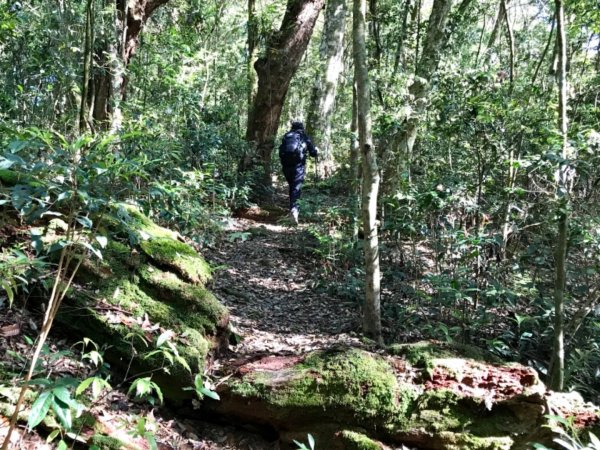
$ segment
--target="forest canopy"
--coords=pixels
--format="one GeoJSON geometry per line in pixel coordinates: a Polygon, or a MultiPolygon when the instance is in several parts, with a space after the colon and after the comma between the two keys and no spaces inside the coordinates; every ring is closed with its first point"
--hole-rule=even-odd
{"type": "MultiPolygon", "coordinates": [[[[0,2],[0,307],[14,307],[34,291],[61,302],[83,260],[101,259],[112,237],[102,226],[123,219],[123,204],[131,205],[199,251],[210,251],[224,238],[226,223],[258,208],[286,224],[285,182],[276,150],[292,119],[302,121],[319,151],[319,159],[309,160],[300,206],[300,228],[307,236],[302,246],[316,258],[314,289],[350,303],[363,315],[356,329],[378,344],[415,342],[424,339],[479,346],[506,360],[532,366],[554,390],[579,390],[587,399],[600,402],[600,8],[595,0],[542,2],[526,0],[144,0],[28,1],[0,2]],[[68,245],[55,248],[46,241],[49,220],[65,219],[68,245]],[[67,247],[84,235],[85,246],[69,257],[67,247]]],[[[127,245],[138,246],[146,238],[134,229],[127,245]]],[[[192,277],[189,267],[178,271],[190,283],[206,282],[192,277]]]]}

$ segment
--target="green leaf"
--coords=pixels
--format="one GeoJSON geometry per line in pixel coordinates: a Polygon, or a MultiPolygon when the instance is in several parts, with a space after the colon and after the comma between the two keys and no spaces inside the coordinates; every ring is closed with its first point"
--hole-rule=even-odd
{"type": "Polygon", "coordinates": [[[155,390],[161,404],[164,403],[164,400],[162,391],[158,385],[154,383],[152,383],[153,386],[155,390]]]}
{"type": "Polygon", "coordinates": [[[49,434],[46,440],[47,443],[49,443],[53,441],[60,433],[60,431],[59,429],[55,429],[49,434]]]}
{"type": "Polygon", "coordinates": [[[79,384],[75,391],[75,395],[78,396],[82,394],[94,381],[97,377],[89,377],[83,381],[79,384]]]}
{"type": "Polygon", "coordinates": [[[151,387],[152,383],[150,377],[144,378],[139,378],[134,381],[128,390],[128,394],[135,392],[135,397],[142,397],[150,393],[152,389],[151,387]]]}
{"type": "Polygon", "coordinates": [[[76,221],[82,225],[85,228],[91,229],[93,225],[93,224],[92,220],[87,217],[84,217],[80,216],[76,218],[76,221]]]}
{"type": "Polygon", "coordinates": [[[216,392],[204,387],[203,386],[200,390],[200,394],[201,393],[205,396],[215,400],[220,400],[220,396],[216,392]]]}
{"type": "Polygon", "coordinates": [[[147,441],[149,445],[151,450],[158,450],[158,448],[156,440],[153,434],[149,432],[145,432],[144,435],[144,436],[147,441]]]}
{"type": "Polygon", "coordinates": [[[146,422],[145,418],[141,417],[137,422],[136,427],[137,435],[139,436],[143,436],[146,430],[146,422]]]}
{"type": "Polygon", "coordinates": [[[53,399],[51,405],[54,412],[58,420],[65,429],[70,430],[72,426],[72,417],[70,408],[69,404],[62,401],[56,397],[52,397],[53,399]]]}
{"type": "Polygon", "coordinates": [[[39,424],[46,416],[48,412],[53,401],[53,394],[49,391],[44,391],[38,396],[36,400],[33,404],[31,409],[29,413],[28,422],[28,428],[31,430],[39,424]]]}
{"type": "Polygon", "coordinates": [[[103,258],[102,253],[97,249],[90,244],[86,242],[83,242],[82,245],[93,253],[98,259],[102,260],[103,258]]]}
{"type": "Polygon", "coordinates": [[[4,170],[8,169],[14,165],[14,162],[9,160],[8,159],[3,157],[3,158],[0,159],[0,170],[4,170]]]}
{"type": "Polygon", "coordinates": [[[57,448],[57,450],[68,450],[68,447],[65,441],[61,440],[58,445],[57,448]]]}
{"type": "Polygon", "coordinates": [[[307,436],[308,438],[309,445],[311,449],[312,450],[314,450],[315,444],[315,440],[313,436],[312,436],[309,432],[307,436]]]}
{"type": "Polygon", "coordinates": [[[60,251],[65,247],[71,244],[71,242],[63,240],[62,240],[52,244],[48,250],[48,253],[53,253],[59,251],[60,251]]]}
{"type": "Polygon", "coordinates": [[[35,385],[46,386],[50,386],[54,383],[50,380],[45,378],[37,378],[31,380],[26,384],[31,385],[35,385]]]}
{"type": "Polygon", "coordinates": [[[92,398],[94,399],[98,398],[103,389],[111,389],[110,385],[106,380],[99,378],[96,377],[93,382],[92,385],[92,398]]]}
{"type": "Polygon", "coordinates": [[[107,237],[103,236],[96,236],[96,240],[97,240],[99,244],[102,249],[106,248],[108,240],[107,237]]]}
{"type": "Polygon", "coordinates": [[[167,330],[158,337],[156,345],[158,347],[160,347],[173,336],[173,332],[171,330],[167,330]]]}
{"type": "Polygon", "coordinates": [[[57,387],[52,390],[53,395],[61,401],[68,405],[70,404],[72,400],[70,394],[70,393],[66,387],[60,386],[61,387],[57,387]]]}
{"type": "Polygon", "coordinates": [[[9,303],[11,306],[14,300],[14,293],[11,285],[9,284],[7,280],[2,280],[1,283],[2,288],[4,289],[8,297],[9,303]]]}
{"type": "Polygon", "coordinates": [[[196,374],[194,381],[195,386],[198,391],[203,388],[203,384],[202,377],[200,374],[196,374]]]}

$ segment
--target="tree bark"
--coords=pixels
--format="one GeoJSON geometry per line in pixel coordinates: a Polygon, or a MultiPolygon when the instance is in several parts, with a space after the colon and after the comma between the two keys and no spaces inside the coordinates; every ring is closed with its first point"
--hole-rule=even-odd
{"type": "Polygon", "coordinates": [[[360,157],[358,134],[358,112],[357,99],[356,84],[353,82],[352,115],[351,123],[350,164],[351,181],[352,191],[351,189],[353,219],[352,242],[356,244],[358,242],[360,219],[361,180],[362,166],[360,161],[360,157]]]}
{"type": "Polygon", "coordinates": [[[257,52],[258,48],[257,44],[258,34],[258,25],[255,8],[256,0],[248,0],[248,23],[247,46],[248,56],[247,60],[248,102],[247,108],[248,117],[250,117],[258,86],[258,82],[254,65],[257,59],[257,52]]]}
{"type": "Polygon", "coordinates": [[[115,42],[110,43],[108,47],[96,54],[96,65],[102,69],[97,71],[92,82],[94,89],[94,96],[89,105],[93,112],[92,116],[95,123],[104,128],[113,128],[118,127],[120,102],[124,100],[127,86],[126,68],[139,46],[139,38],[145,24],[158,7],[168,2],[170,0],[115,0],[116,11],[115,28],[120,30],[115,33],[115,42]],[[116,107],[117,117],[112,117],[116,107]],[[113,55],[109,59],[107,55],[113,55]]]}
{"type": "Polygon", "coordinates": [[[88,122],[87,105],[89,84],[93,55],[92,51],[93,43],[93,0],[87,0],[86,9],[86,21],[84,39],[84,53],[83,70],[81,88],[81,101],[79,111],[79,132],[82,133],[88,129],[88,122]]]}
{"type": "Polygon", "coordinates": [[[531,80],[531,85],[534,86],[540,69],[545,59],[552,41],[552,38],[556,22],[556,13],[552,20],[551,27],[547,42],[539,61],[537,65],[531,80]]]}
{"type": "Polygon", "coordinates": [[[363,330],[364,334],[382,344],[380,309],[380,273],[377,223],[376,219],[379,184],[379,175],[375,151],[372,140],[370,109],[370,93],[366,46],[366,0],[354,0],[353,21],[353,47],[355,70],[354,75],[357,94],[357,101],[359,148],[363,156],[362,216],[363,220],[365,267],[366,274],[365,299],[363,310],[363,330]]]}
{"type": "Polygon", "coordinates": [[[399,178],[403,165],[407,164],[410,178],[410,163],[419,125],[422,117],[426,110],[427,100],[430,88],[429,82],[439,63],[446,38],[444,31],[452,4],[452,0],[434,0],[433,6],[426,33],[421,57],[417,65],[414,80],[409,88],[409,93],[412,99],[411,112],[404,125],[403,130],[394,137],[391,148],[386,151],[384,158],[386,170],[385,182],[387,186],[399,178]]]}
{"type": "Polygon", "coordinates": [[[405,4],[403,9],[402,16],[400,32],[396,49],[395,53],[393,73],[391,79],[395,79],[397,73],[400,65],[401,60],[404,60],[403,54],[404,52],[404,44],[405,38],[407,34],[408,19],[408,15],[410,8],[411,0],[405,0],[405,4]]]}
{"type": "Polygon", "coordinates": [[[554,320],[554,339],[552,361],[550,369],[550,386],[553,390],[562,391],[564,387],[564,292],[566,285],[566,266],[569,223],[569,198],[572,170],[566,162],[568,157],[567,88],[566,70],[567,60],[566,39],[564,9],[562,0],[555,0],[557,21],[558,82],[559,88],[559,103],[558,107],[559,119],[558,127],[562,138],[562,161],[558,169],[557,191],[558,197],[558,233],[555,253],[554,320]]]}
{"type": "Polygon", "coordinates": [[[246,140],[254,146],[254,151],[244,157],[240,164],[240,171],[245,172],[257,166],[262,166],[262,185],[268,191],[271,186],[271,156],[283,106],[290,82],[298,67],[307,47],[320,11],[325,4],[325,0],[288,0],[287,6],[281,28],[270,36],[267,46],[266,55],[258,59],[254,66],[258,76],[258,88],[247,126],[246,140]]]}
{"type": "Polygon", "coordinates": [[[509,48],[510,62],[509,61],[510,69],[510,73],[509,77],[511,85],[511,92],[514,86],[515,72],[515,43],[513,30],[508,16],[507,0],[501,0],[501,6],[504,12],[503,13],[506,25],[507,39],[509,44],[509,48]]]}
{"type": "Polygon", "coordinates": [[[495,44],[502,25],[502,23],[505,19],[505,9],[503,5],[504,2],[501,0],[499,4],[498,11],[492,32],[489,38],[487,45],[487,53],[489,57],[491,47],[495,44]]]}
{"type": "Polygon", "coordinates": [[[320,65],[313,89],[307,122],[307,132],[320,147],[320,161],[325,169],[322,173],[326,176],[330,173],[333,160],[330,142],[331,128],[331,119],[334,107],[337,87],[340,76],[343,70],[344,37],[346,17],[346,0],[329,0],[326,7],[324,31],[320,47],[320,60],[324,62],[320,65]]]}

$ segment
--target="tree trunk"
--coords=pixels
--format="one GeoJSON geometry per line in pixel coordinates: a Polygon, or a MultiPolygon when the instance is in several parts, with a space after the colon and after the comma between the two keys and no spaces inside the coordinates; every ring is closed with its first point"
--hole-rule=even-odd
{"type": "Polygon", "coordinates": [[[84,39],[84,53],[83,70],[81,88],[81,99],[79,111],[79,132],[82,133],[88,129],[88,120],[87,106],[89,83],[93,56],[92,52],[93,42],[93,17],[94,11],[93,4],[93,0],[87,0],[86,9],[86,21],[84,39]]]}
{"type": "Polygon", "coordinates": [[[353,47],[355,70],[354,76],[357,94],[358,129],[359,139],[359,149],[363,156],[362,216],[363,220],[366,284],[365,289],[366,293],[363,311],[363,330],[364,334],[382,344],[380,309],[380,273],[377,223],[376,219],[379,184],[379,175],[375,151],[372,140],[370,109],[370,93],[365,34],[366,10],[366,0],[354,0],[353,21],[353,47]]]}
{"type": "Polygon", "coordinates": [[[402,14],[401,26],[396,49],[395,53],[393,73],[391,79],[394,80],[398,71],[401,61],[404,61],[404,43],[407,33],[408,19],[408,15],[410,8],[411,4],[411,0],[405,0],[405,2],[402,14]]]}
{"type": "Polygon", "coordinates": [[[557,188],[559,213],[557,242],[555,253],[555,275],[554,298],[555,309],[554,326],[554,340],[552,362],[550,369],[550,386],[553,390],[562,391],[564,387],[564,293],[566,285],[566,266],[569,223],[569,198],[572,170],[567,163],[568,151],[567,94],[566,65],[567,56],[564,9],[562,0],[555,0],[557,20],[557,42],[558,64],[559,103],[558,107],[559,119],[558,124],[562,139],[562,161],[558,169],[558,179],[557,188]]]}
{"type": "Polygon", "coordinates": [[[504,12],[504,17],[506,25],[507,38],[509,45],[509,50],[510,60],[509,64],[510,68],[510,73],[509,77],[511,85],[511,93],[514,86],[515,72],[515,42],[513,30],[509,20],[507,4],[507,0],[501,0],[501,6],[504,12]]]}
{"type": "Polygon", "coordinates": [[[358,110],[357,101],[356,84],[353,82],[352,116],[350,133],[351,131],[350,159],[351,187],[353,221],[352,241],[355,245],[358,241],[360,219],[359,221],[360,211],[361,185],[361,168],[358,135],[358,110]]]}
{"type": "Polygon", "coordinates": [[[503,4],[504,2],[501,0],[498,9],[498,11],[492,32],[489,38],[487,45],[487,53],[489,59],[491,48],[495,43],[496,41],[502,25],[502,22],[505,20],[506,16],[505,14],[506,10],[503,4]]]}
{"type": "Polygon", "coordinates": [[[240,163],[240,171],[244,172],[262,164],[262,183],[264,188],[270,189],[271,183],[271,158],[282,109],[290,82],[298,67],[307,47],[319,13],[325,4],[325,0],[289,0],[280,30],[272,34],[267,45],[266,55],[258,59],[254,66],[258,76],[258,88],[248,123],[246,137],[248,142],[253,143],[255,153],[246,155],[240,163]]]}
{"type": "Polygon", "coordinates": [[[445,44],[446,36],[444,32],[450,9],[452,4],[452,0],[434,0],[432,10],[427,29],[421,57],[417,65],[414,81],[409,88],[409,93],[413,100],[411,115],[406,119],[403,130],[394,138],[391,148],[386,152],[384,157],[386,172],[384,179],[388,187],[400,177],[404,163],[408,168],[410,180],[410,163],[419,125],[422,117],[426,110],[428,94],[430,89],[429,82],[439,63],[441,55],[441,51],[445,44]]]}
{"type": "Polygon", "coordinates": [[[93,111],[92,115],[95,123],[104,128],[114,128],[119,126],[120,102],[125,99],[127,80],[125,71],[130,61],[139,46],[139,36],[145,24],[158,7],[168,2],[170,0],[116,0],[115,5],[116,11],[115,28],[119,30],[116,34],[114,41],[96,55],[97,66],[101,68],[95,75],[93,80],[94,94],[89,106],[93,111]],[[116,108],[117,115],[113,117],[116,108]],[[109,59],[107,55],[113,55],[109,59]]]}
{"type": "Polygon", "coordinates": [[[256,16],[255,6],[256,0],[248,0],[248,18],[247,49],[248,53],[247,62],[248,98],[247,111],[248,119],[251,115],[252,106],[254,102],[258,86],[258,82],[254,68],[254,65],[257,59],[258,48],[257,44],[258,34],[258,24],[256,16]]]}
{"type": "Polygon", "coordinates": [[[319,68],[312,95],[307,122],[307,132],[320,149],[320,161],[325,169],[323,172],[325,176],[329,175],[333,161],[330,142],[331,126],[331,121],[335,100],[338,81],[343,70],[344,36],[346,16],[346,0],[331,0],[327,3],[324,30],[319,52],[322,63],[319,68]]]}

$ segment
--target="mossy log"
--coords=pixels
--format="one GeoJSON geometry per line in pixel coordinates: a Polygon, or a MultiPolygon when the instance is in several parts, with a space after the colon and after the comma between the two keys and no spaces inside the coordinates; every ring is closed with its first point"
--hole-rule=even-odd
{"type": "Polygon", "coordinates": [[[412,354],[423,351],[428,354],[416,360],[427,361],[422,368],[412,365],[407,359],[390,354],[378,355],[356,349],[342,349],[312,353],[302,356],[274,356],[238,364],[235,370],[236,376],[219,386],[220,402],[209,402],[204,406],[212,413],[217,413],[238,421],[274,427],[284,440],[300,440],[309,432],[317,438],[317,448],[346,450],[386,448],[383,442],[395,446],[402,444],[422,449],[443,450],[509,450],[529,448],[531,442],[551,443],[551,435],[544,426],[547,403],[552,397],[532,369],[514,364],[502,365],[458,357],[450,348],[429,345],[414,348],[412,354]]]}
{"type": "Polygon", "coordinates": [[[115,213],[107,221],[104,231],[109,237],[109,244],[103,252],[103,260],[85,260],[76,279],[76,285],[61,308],[57,319],[63,328],[73,334],[89,338],[100,344],[109,344],[105,357],[114,365],[129,370],[129,376],[138,373],[151,373],[154,381],[158,383],[166,397],[177,401],[192,395],[182,389],[191,385],[194,374],[202,372],[206,362],[213,354],[226,346],[228,341],[228,311],[204,285],[211,279],[210,266],[190,245],[180,241],[177,233],[158,226],[132,206],[118,205],[115,213]],[[175,349],[164,347],[165,352],[155,352],[158,336],[166,332],[175,349]]]}

